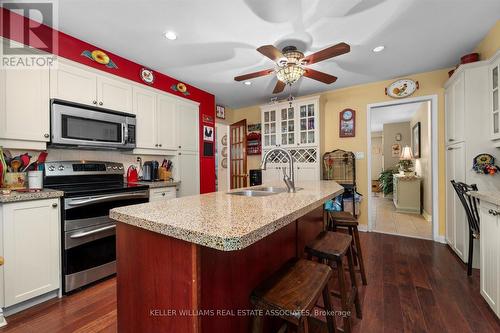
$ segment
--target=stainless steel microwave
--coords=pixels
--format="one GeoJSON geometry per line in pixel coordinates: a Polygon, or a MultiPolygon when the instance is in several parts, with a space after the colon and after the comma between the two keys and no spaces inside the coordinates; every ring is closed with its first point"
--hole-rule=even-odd
{"type": "Polygon", "coordinates": [[[110,149],[125,149],[129,150],[135,148],[136,144],[136,119],[135,115],[94,107],[76,103],[53,99],[51,102],[51,146],[70,146],[83,148],[110,149]]]}

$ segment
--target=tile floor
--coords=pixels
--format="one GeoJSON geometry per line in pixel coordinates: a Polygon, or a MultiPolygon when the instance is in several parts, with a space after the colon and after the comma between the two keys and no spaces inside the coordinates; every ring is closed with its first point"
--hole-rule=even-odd
{"type": "Polygon", "coordinates": [[[384,198],[381,194],[372,195],[372,218],[374,222],[374,230],[382,232],[428,239],[432,239],[432,223],[425,220],[422,215],[402,213],[396,212],[391,198],[384,198]]]}

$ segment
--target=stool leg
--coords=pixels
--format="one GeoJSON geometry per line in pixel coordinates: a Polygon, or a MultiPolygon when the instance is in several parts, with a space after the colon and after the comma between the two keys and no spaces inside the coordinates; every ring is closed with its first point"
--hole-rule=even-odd
{"type": "Polygon", "coordinates": [[[327,284],[323,290],[323,300],[324,306],[326,313],[326,317],[328,332],[331,333],[336,333],[337,329],[336,330],[336,325],[335,318],[333,312],[333,308],[331,304],[330,294],[329,289],[327,284]]]}
{"type": "Polygon", "coordinates": [[[352,247],[349,247],[348,254],[347,252],[349,271],[351,282],[352,292],[354,292],[354,302],[356,310],[357,317],[362,320],[362,312],[359,297],[357,282],[355,271],[355,268],[353,264],[353,260],[352,247]]]}
{"type": "Polygon", "coordinates": [[[367,285],[366,272],[365,274],[364,262],[362,254],[361,246],[359,236],[359,232],[357,227],[355,228],[354,229],[354,237],[356,248],[356,252],[359,262],[359,266],[363,285],[367,285]]]}
{"type": "MultiPolygon", "coordinates": [[[[354,238],[355,238],[353,234],[353,229],[352,227],[348,227],[349,234],[352,236],[352,243],[354,246],[354,238]]],[[[355,267],[356,266],[358,266],[358,261],[357,254],[356,251],[353,257],[355,267]]]]}
{"type": "MultiPolygon", "coordinates": [[[[351,310],[348,303],[348,296],[345,279],[342,258],[336,261],[337,265],[337,269],[338,275],[342,310],[347,312],[351,310]]],[[[344,316],[343,320],[344,326],[343,328],[344,332],[349,333],[351,332],[351,321],[349,316],[344,316]]]]}
{"type": "Polygon", "coordinates": [[[254,315],[252,319],[252,333],[262,333],[263,331],[263,316],[259,315],[254,315]]]}
{"type": "Polygon", "coordinates": [[[298,332],[303,333],[307,333],[309,332],[308,321],[306,316],[305,319],[302,320],[302,324],[299,327],[298,332]]]}

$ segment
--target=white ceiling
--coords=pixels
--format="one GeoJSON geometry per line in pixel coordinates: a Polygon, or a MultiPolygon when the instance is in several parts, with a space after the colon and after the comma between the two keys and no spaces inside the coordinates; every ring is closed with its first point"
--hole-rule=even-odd
{"type": "Polygon", "coordinates": [[[392,106],[380,107],[372,109],[370,116],[371,122],[371,132],[379,132],[383,130],[383,124],[396,123],[410,121],[419,108],[425,103],[429,102],[416,102],[414,103],[401,104],[392,106]]]}
{"type": "MultiPolygon", "coordinates": [[[[286,45],[294,45],[308,54],[342,41],[352,45],[350,53],[310,66],[315,69],[339,76],[338,81],[329,86],[303,77],[293,88],[293,94],[297,96],[447,67],[456,64],[460,56],[471,51],[500,17],[500,0],[258,0],[67,0],[59,2],[59,29],[67,33],[156,70],[172,76],[215,94],[218,102],[232,108],[263,103],[269,99],[276,79],[272,76],[252,80],[251,87],[234,81],[233,76],[272,67],[273,63],[255,50],[259,46],[273,44],[280,48],[286,45]],[[177,41],[168,41],[162,36],[166,30],[172,30],[178,33],[177,41]],[[372,48],[381,44],[387,47],[382,53],[374,54],[372,48]]],[[[289,92],[285,90],[279,97],[286,97],[289,92]]]]}

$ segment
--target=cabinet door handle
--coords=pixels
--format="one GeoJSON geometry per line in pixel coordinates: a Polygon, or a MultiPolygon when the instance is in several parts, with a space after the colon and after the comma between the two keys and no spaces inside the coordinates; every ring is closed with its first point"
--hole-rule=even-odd
{"type": "Polygon", "coordinates": [[[487,212],[490,214],[494,216],[496,216],[500,213],[491,209],[487,212]]]}
{"type": "Polygon", "coordinates": [[[181,146],[179,144],[178,148],[181,149],[181,146]]]}
{"type": "Polygon", "coordinates": [[[155,144],[155,147],[158,147],[158,144],[155,144]]]}
{"type": "Polygon", "coordinates": [[[56,203],[52,203],[52,207],[54,208],[58,207],[58,204],[56,203]]]}
{"type": "Polygon", "coordinates": [[[179,152],[178,155],[181,155],[183,153],[179,152]]]}
{"type": "Polygon", "coordinates": [[[44,135],[45,138],[49,138],[51,136],[47,133],[45,134],[44,135]]]}
{"type": "Polygon", "coordinates": [[[162,147],[162,144],[159,144],[159,147],[162,147]]]}
{"type": "Polygon", "coordinates": [[[162,193],[162,196],[165,196],[166,194],[167,193],[162,193]]]}
{"type": "Polygon", "coordinates": [[[101,105],[102,107],[103,103],[102,100],[101,102],[100,100],[99,105],[101,105]]]}
{"type": "Polygon", "coordinates": [[[455,149],[453,148],[451,148],[451,147],[446,150],[450,151],[455,149]]]}
{"type": "Polygon", "coordinates": [[[447,141],[451,142],[455,141],[455,139],[450,139],[447,141]]]}
{"type": "Polygon", "coordinates": [[[95,106],[97,103],[97,101],[95,100],[92,102],[95,106]]]}

